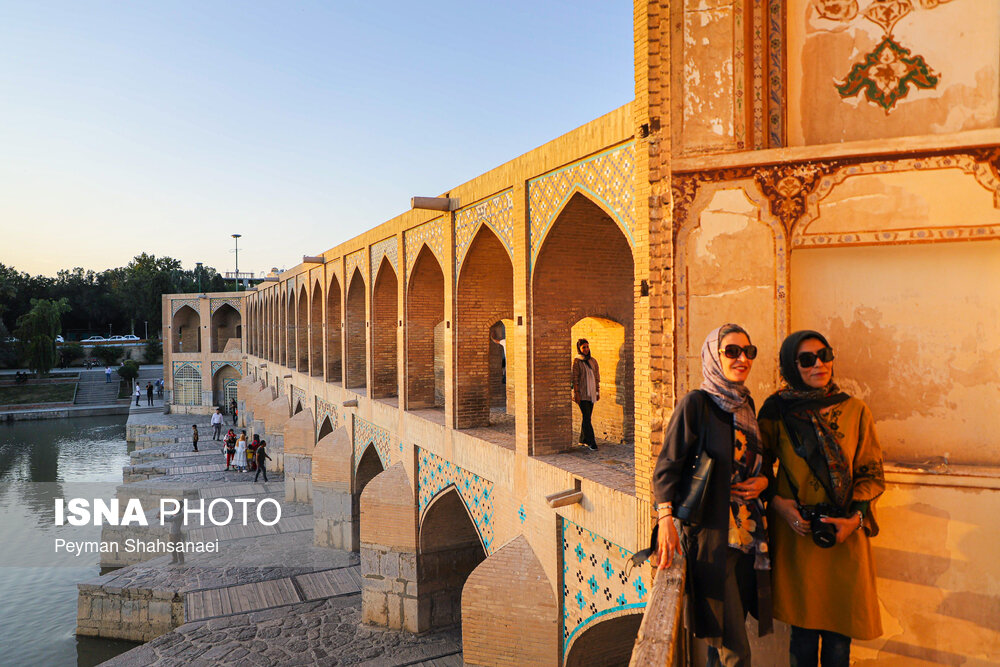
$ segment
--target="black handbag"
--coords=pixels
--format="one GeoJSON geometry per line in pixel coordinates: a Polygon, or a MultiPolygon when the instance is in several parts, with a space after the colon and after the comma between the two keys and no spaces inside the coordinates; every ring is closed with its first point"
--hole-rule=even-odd
{"type": "Polygon", "coordinates": [[[691,526],[697,526],[702,518],[703,509],[709,483],[714,465],[714,460],[705,449],[705,444],[708,414],[708,408],[707,401],[712,399],[703,391],[703,408],[700,423],[698,445],[697,451],[690,457],[691,461],[686,467],[687,474],[685,478],[689,480],[686,489],[681,495],[682,500],[678,504],[674,511],[674,515],[685,524],[691,526]]]}

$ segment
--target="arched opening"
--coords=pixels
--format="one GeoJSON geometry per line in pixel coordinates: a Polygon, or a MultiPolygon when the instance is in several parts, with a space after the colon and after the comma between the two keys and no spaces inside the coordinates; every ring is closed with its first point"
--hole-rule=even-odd
{"type": "Polygon", "coordinates": [[[286,297],[287,290],[283,287],[280,288],[281,293],[277,305],[277,318],[278,330],[276,340],[278,346],[277,355],[277,364],[282,365],[287,365],[287,329],[288,323],[286,305],[287,298],[286,297]]]}
{"type": "Polygon", "coordinates": [[[372,298],[372,398],[392,398],[398,395],[397,365],[398,357],[397,351],[398,285],[397,277],[388,258],[383,258],[375,279],[372,298]]]}
{"type": "Polygon", "coordinates": [[[513,319],[503,319],[493,324],[490,328],[489,369],[489,377],[491,416],[491,423],[495,423],[505,415],[514,416],[514,383],[512,377],[511,363],[507,353],[507,332],[512,330],[513,324],[513,319]]]}
{"type": "MultiPolygon", "coordinates": [[[[567,342],[568,364],[572,365],[572,359],[577,355],[575,344],[581,337],[589,342],[592,356],[600,361],[600,400],[593,406],[592,423],[597,440],[615,443],[634,442],[634,421],[633,402],[624,398],[633,396],[634,375],[631,363],[633,346],[631,339],[626,339],[624,326],[611,320],[598,317],[586,317],[574,324],[567,342]]],[[[580,411],[570,405],[574,433],[579,433],[582,418],[580,411]]],[[[566,400],[572,402],[571,392],[566,392],[566,400]]]]}
{"type": "Polygon", "coordinates": [[[439,341],[436,328],[444,319],[444,277],[440,265],[430,249],[424,244],[418,255],[409,278],[406,303],[406,379],[407,387],[406,408],[411,409],[444,407],[444,348],[443,325],[439,341]]]}
{"type": "Polygon", "coordinates": [[[336,276],[332,276],[327,292],[326,337],[326,381],[338,383],[343,382],[342,341],[341,286],[336,276]]]}
{"type": "Polygon", "coordinates": [[[224,413],[229,414],[229,408],[231,400],[238,399],[237,394],[237,386],[241,376],[239,372],[233,367],[227,364],[218,369],[213,377],[212,385],[213,395],[213,405],[221,407],[224,413]]]}
{"type": "Polygon", "coordinates": [[[296,314],[296,362],[295,367],[298,372],[309,373],[309,301],[306,287],[303,285],[300,289],[297,303],[296,314]]]}
{"type": "Polygon", "coordinates": [[[321,424],[318,432],[316,440],[318,442],[328,435],[333,432],[333,426],[329,417],[326,417],[321,424]]]}
{"type": "MultiPolygon", "coordinates": [[[[562,388],[571,386],[571,360],[567,359],[565,341],[570,339],[573,325],[586,317],[598,317],[620,323],[624,330],[624,341],[633,341],[634,266],[631,248],[627,239],[613,219],[600,207],[582,194],[576,193],[569,200],[552,225],[536,258],[532,278],[532,382],[534,387],[560,388],[534,394],[532,404],[532,454],[538,455],[570,450],[578,440],[572,432],[573,406],[562,388]]],[[[631,375],[634,362],[631,344],[626,344],[615,367],[609,367],[610,361],[594,355],[598,362],[601,374],[631,375]]],[[[618,397],[626,415],[635,415],[630,381],[618,397]]]]}
{"type": "Polygon", "coordinates": [[[641,612],[614,617],[591,625],[575,638],[569,649],[565,662],[566,667],[582,667],[588,665],[627,666],[630,662],[632,652],[642,618],[641,612]]]}
{"type": "Polygon", "coordinates": [[[321,283],[317,280],[314,284],[311,302],[309,328],[310,341],[309,346],[309,373],[313,376],[322,376],[324,365],[323,334],[323,316],[322,312],[323,298],[321,283]]]}
{"type": "Polygon", "coordinates": [[[175,371],[173,378],[173,389],[172,403],[180,405],[201,405],[202,400],[201,391],[201,377],[199,371],[195,368],[188,364],[184,364],[175,371]]]}
{"type": "Polygon", "coordinates": [[[429,616],[420,626],[429,629],[438,629],[460,625],[462,590],[469,575],[487,557],[475,525],[456,487],[452,486],[435,497],[425,511],[419,526],[418,591],[421,601],[429,599],[429,606],[420,605],[421,611],[429,616]]]}
{"type": "Polygon", "coordinates": [[[376,450],[373,445],[368,445],[363,452],[361,457],[357,465],[357,469],[355,475],[355,494],[359,498],[365,487],[375,476],[382,472],[384,468],[376,450]]]}
{"type": "Polygon", "coordinates": [[[296,369],[296,345],[297,341],[296,330],[296,308],[297,300],[294,291],[287,293],[286,309],[285,313],[286,331],[285,338],[286,342],[285,357],[285,365],[291,369],[296,369]]]}
{"type": "Polygon", "coordinates": [[[293,416],[301,412],[302,412],[303,408],[301,401],[296,401],[292,413],[293,416]]]}
{"type": "Polygon", "coordinates": [[[346,387],[354,389],[359,388],[365,388],[367,384],[366,371],[366,332],[365,284],[360,270],[355,269],[350,281],[347,297],[346,313],[347,351],[346,387]]]}
{"type": "Polygon", "coordinates": [[[240,337],[241,315],[237,310],[228,304],[223,304],[211,315],[211,352],[216,353],[239,351],[241,342],[240,337]]]}
{"type": "Polygon", "coordinates": [[[456,336],[457,353],[456,376],[456,427],[464,428],[490,425],[491,395],[500,388],[495,385],[501,377],[497,372],[491,377],[491,356],[500,353],[499,345],[491,340],[491,333],[498,334],[497,322],[513,318],[513,266],[506,249],[489,227],[483,224],[473,239],[460,271],[457,291],[456,336]]]}
{"type": "Polygon", "coordinates": [[[200,316],[198,312],[189,306],[186,305],[177,310],[172,319],[172,336],[173,342],[172,349],[173,353],[195,353],[201,351],[200,316]]]}

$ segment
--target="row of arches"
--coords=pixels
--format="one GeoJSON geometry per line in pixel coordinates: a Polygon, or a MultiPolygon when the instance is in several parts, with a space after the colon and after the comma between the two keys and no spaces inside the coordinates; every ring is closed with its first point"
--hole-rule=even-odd
{"type": "Polygon", "coordinates": [[[598,413],[598,433],[621,443],[634,439],[633,352],[635,275],[631,243],[614,218],[593,200],[579,192],[570,197],[550,227],[531,270],[531,309],[528,318],[515,318],[515,273],[511,253],[488,225],[480,225],[461,264],[454,293],[454,321],[445,321],[446,273],[434,251],[425,243],[419,250],[400,291],[400,277],[387,255],[373,268],[370,286],[363,267],[352,268],[343,286],[337,274],[289,289],[287,283],[261,291],[248,299],[249,329],[248,353],[409,410],[444,409],[446,399],[452,401],[455,428],[487,427],[514,413],[514,382],[507,342],[515,327],[529,326],[529,405],[530,429],[535,454],[566,449],[573,426],[570,368],[575,336],[600,333],[591,348],[602,370],[602,399],[609,408],[598,413]],[[445,368],[452,368],[453,396],[445,397],[445,368]],[[452,344],[447,350],[448,328],[452,344]],[[603,336],[609,328],[618,333],[603,336]]]}
{"type": "MultiPolygon", "coordinates": [[[[210,352],[215,353],[223,353],[229,351],[240,351],[242,335],[242,316],[237,309],[228,304],[223,304],[210,315],[210,352]]],[[[171,329],[172,353],[200,353],[202,349],[202,334],[201,315],[195,308],[185,304],[174,313],[171,319],[171,329]]]]}

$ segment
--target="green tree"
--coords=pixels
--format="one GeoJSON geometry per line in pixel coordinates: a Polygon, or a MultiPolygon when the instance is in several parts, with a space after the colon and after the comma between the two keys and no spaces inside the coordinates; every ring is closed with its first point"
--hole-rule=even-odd
{"type": "Polygon", "coordinates": [[[55,337],[61,333],[61,318],[63,313],[71,311],[71,307],[65,298],[56,300],[46,299],[31,299],[31,311],[19,317],[17,322],[18,328],[15,334],[26,348],[29,369],[41,375],[46,374],[56,363],[55,337]]]}
{"type": "Polygon", "coordinates": [[[122,348],[118,346],[95,345],[91,354],[99,360],[101,365],[108,366],[115,365],[122,354],[122,348]]]}
{"type": "Polygon", "coordinates": [[[58,350],[62,366],[70,366],[75,361],[84,357],[85,356],[85,352],[82,346],[78,343],[67,343],[60,346],[58,350]]]}
{"type": "Polygon", "coordinates": [[[131,391],[135,380],[138,376],[139,372],[139,364],[133,360],[126,360],[117,370],[118,375],[122,378],[122,382],[127,384],[128,387],[131,391]]]}
{"type": "Polygon", "coordinates": [[[162,359],[162,341],[158,338],[153,338],[148,341],[145,346],[145,357],[146,363],[151,364],[159,363],[162,359]]]}

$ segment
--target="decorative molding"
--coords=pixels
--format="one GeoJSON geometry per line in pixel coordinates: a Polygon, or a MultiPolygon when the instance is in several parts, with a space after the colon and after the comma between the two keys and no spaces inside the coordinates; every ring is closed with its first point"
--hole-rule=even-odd
{"type": "Polygon", "coordinates": [[[184,298],[186,299],[171,299],[171,317],[175,316],[178,311],[184,306],[188,306],[194,310],[200,317],[199,299],[184,298]]]}
{"type": "Polygon", "coordinates": [[[576,638],[592,623],[620,616],[640,613],[646,606],[649,583],[647,576],[650,569],[643,567],[626,568],[631,552],[563,517],[561,521],[563,598],[562,608],[563,656],[567,656],[576,638]]]}
{"type": "Polygon", "coordinates": [[[786,79],[785,52],[785,29],[786,25],[785,14],[785,0],[768,0],[767,33],[768,77],[767,84],[768,95],[767,111],[769,147],[773,148],[785,146],[785,101],[786,79]]]}
{"type": "Polygon", "coordinates": [[[582,191],[604,204],[622,229],[630,245],[634,248],[637,224],[634,195],[635,142],[631,141],[532,180],[528,183],[530,250],[532,268],[546,234],[570,197],[577,191],[582,191]]]}
{"type": "Polygon", "coordinates": [[[381,263],[382,257],[388,257],[391,265],[398,276],[399,275],[398,256],[398,241],[396,237],[391,237],[370,246],[370,260],[371,284],[374,285],[376,276],[375,273],[379,270],[381,263]]]}
{"type": "Polygon", "coordinates": [[[453,487],[458,493],[475,525],[486,554],[490,555],[495,551],[494,536],[494,488],[493,483],[427,450],[418,447],[417,471],[419,516],[422,523],[427,509],[435,498],[453,487]]]}
{"type": "Polygon", "coordinates": [[[505,247],[512,260],[514,243],[513,206],[513,191],[509,189],[477,204],[459,210],[455,215],[455,241],[456,253],[455,257],[456,279],[473,240],[483,224],[490,228],[505,247]]]}
{"type": "Polygon", "coordinates": [[[173,375],[176,376],[179,371],[185,367],[189,367],[197,373],[200,379],[201,371],[201,361],[173,361],[173,375]]]}
{"type": "Polygon", "coordinates": [[[405,260],[405,281],[411,275],[414,264],[422,246],[426,244],[435,255],[441,267],[446,267],[445,255],[446,227],[446,217],[441,217],[404,232],[405,260]]]}

